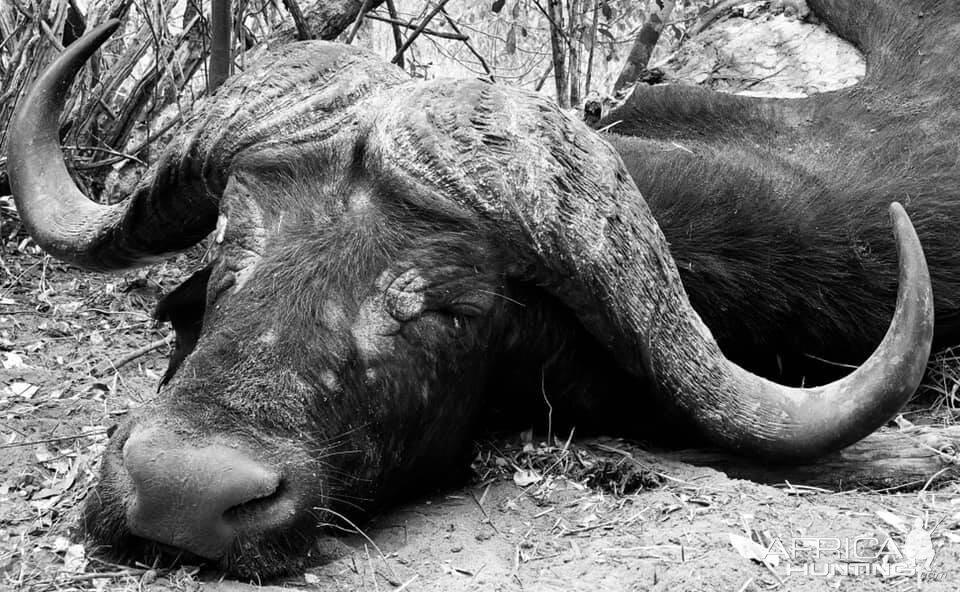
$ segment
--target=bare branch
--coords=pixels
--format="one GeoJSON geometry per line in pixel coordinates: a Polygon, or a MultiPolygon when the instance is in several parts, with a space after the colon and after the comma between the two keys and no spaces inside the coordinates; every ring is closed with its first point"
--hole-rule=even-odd
{"type": "MultiPolygon", "coordinates": [[[[422,34],[436,37],[461,41],[466,41],[470,38],[461,33],[451,33],[424,28],[422,34]]],[[[416,29],[417,26],[403,21],[371,14],[368,14],[364,16],[369,19],[392,24],[392,25],[409,29],[416,29]]],[[[402,43],[398,48],[402,47],[402,43]]]]}
{"type": "Polygon", "coordinates": [[[538,80],[534,88],[538,92],[541,90],[547,79],[553,71],[554,64],[551,62],[538,80]]]}
{"type": "Polygon", "coordinates": [[[484,70],[490,77],[491,81],[495,80],[493,73],[483,56],[477,51],[469,41],[468,37],[462,34],[456,23],[444,9],[442,11],[448,23],[454,31],[455,33],[460,34],[463,38],[462,40],[470,52],[477,58],[484,70]]]}
{"type": "Polygon", "coordinates": [[[400,30],[398,15],[394,0],[386,0],[388,12],[393,22],[391,27],[395,44],[395,48],[399,55],[399,59],[397,63],[401,68],[405,68],[403,53],[400,51],[403,45],[403,39],[400,30]]]}
{"type": "Polygon", "coordinates": [[[296,0],[283,0],[284,5],[290,13],[296,27],[298,40],[308,40],[313,38],[309,25],[305,19],[303,14],[296,0]]]}
{"type": "Polygon", "coordinates": [[[357,14],[352,27],[344,41],[347,44],[351,44],[355,37],[366,13],[370,10],[371,6],[372,0],[365,0],[357,14]]]}
{"type": "Polygon", "coordinates": [[[572,107],[580,103],[580,76],[581,72],[580,61],[582,42],[582,33],[580,23],[582,17],[581,10],[582,5],[580,0],[568,0],[568,37],[570,44],[568,63],[569,100],[572,107]]]}
{"type": "Polygon", "coordinates": [[[599,6],[599,0],[594,0],[592,19],[590,34],[590,45],[587,68],[584,95],[589,95],[591,89],[593,65],[598,26],[599,6]]]}
{"type": "MultiPolygon", "coordinates": [[[[551,44],[556,95],[557,103],[563,108],[569,108],[568,81],[565,66],[566,55],[562,41],[565,36],[563,24],[561,0],[548,0],[551,44]]],[[[567,45],[569,46],[569,39],[567,45]]]]}
{"type": "Polygon", "coordinates": [[[426,28],[429,23],[444,7],[449,0],[440,0],[437,5],[433,8],[408,38],[398,52],[391,60],[392,63],[397,64],[403,53],[426,28]]]}

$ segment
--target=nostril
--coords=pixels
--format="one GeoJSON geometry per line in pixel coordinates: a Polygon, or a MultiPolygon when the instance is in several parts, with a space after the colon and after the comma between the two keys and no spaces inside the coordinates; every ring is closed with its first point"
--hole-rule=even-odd
{"type": "Polygon", "coordinates": [[[284,480],[280,479],[273,491],[265,494],[254,497],[228,508],[223,515],[224,519],[231,522],[241,522],[250,520],[262,515],[268,514],[282,504],[285,497],[287,488],[284,480]]]}
{"type": "Polygon", "coordinates": [[[234,542],[242,529],[257,526],[264,521],[261,516],[274,517],[284,505],[280,502],[287,488],[283,486],[279,474],[240,448],[218,444],[191,446],[175,433],[154,429],[141,432],[135,431],[123,445],[123,462],[133,484],[133,498],[127,514],[128,524],[132,533],[147,539],[181,548],[203,557],[215,559],[223,555],[234,542]]]}

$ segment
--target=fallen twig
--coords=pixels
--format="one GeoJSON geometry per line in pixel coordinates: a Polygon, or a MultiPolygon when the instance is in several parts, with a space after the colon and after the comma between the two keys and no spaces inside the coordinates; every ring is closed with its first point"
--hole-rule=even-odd
{"type": "Polygon", "coordinates": [[[418,579],[419,575],[415,573],[415,575],[401,585],[399,587],[395,588],[393,592],[401,592],[406,589],[407,589],[409,585],[418,579]]]}
{"type": "Polygon", "coordinates": [[[0,449],[7,449],[41,444],[58,442],[80,438],[107,434],[108,430],[104,429],[102,430],[95,430],[87,432],[65,436],[34,440],[30,440],[21,442],[0,445],[0,449]]]}
{"type": "Polygon", "coordinates": [[[102,367],[95,372],[99,375],[105,373],[111,369],[115,371],[136,359],[152,351],[172,343],[175,334],[171,333],[162,339],[155,341],[136,350],[128,354],[116,362],[112,362],[106,367],[102,367]]]}

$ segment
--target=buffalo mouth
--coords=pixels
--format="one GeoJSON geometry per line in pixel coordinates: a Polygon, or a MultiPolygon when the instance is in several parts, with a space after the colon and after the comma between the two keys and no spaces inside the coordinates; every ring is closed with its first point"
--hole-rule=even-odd
{"type": "Polygon", "coordinates": [[[295,462],[280,463],[268,461],[252,447],[236,441],[197,444],[163,428],[133,426],[114,436],[104,456],[100,483],[86,496],[81,527],[84,535],[100,553],[117,561],[163,567],[178,565],[199,565],[242,578],[272,578],[302,570],[322,532],[322,525],[336,521],[325,509],[326,485],[318,481],[319,469],[298,450],[275,450],[275,457],[283,456],[295,462]]]}
{"type": "Polygon", "coordinates": [[[263,533],[255,537],[237,539],[221,558],[215,559],[201,556],[182,549],[134,535],[125,529],[107,534],[97,527],[91,527],[91,521],[103,520],[98,507],[88,502],[85,508],[85,534],[93,545],[93,553],[124,564],[135,565],[146,565],[152,568],[174,568],[180,566],[198,566],[205,570],[226,574],[236,578],[258,581],[277,578],[303,572],[309,564],[322,562],[324,558],[313,555],[312,550],[318,540],[319,532],[305,524],[299,528],[293,524],[289,532],[263,533]]]}

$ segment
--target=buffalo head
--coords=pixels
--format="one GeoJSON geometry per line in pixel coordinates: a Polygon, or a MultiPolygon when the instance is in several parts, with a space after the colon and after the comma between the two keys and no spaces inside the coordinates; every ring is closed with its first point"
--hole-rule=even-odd
{"type": "Polygon", "coordinates": [[[897,310],[886,338],[862,366],[841,381],[809,389],[783,387],[749,373],[726,359],[690,305],[665,240],[615,150],[602,138],[537,94],[475,81],[411,81],[403,72],[354,47],[318,42],[285,45],[223,86],[165,151],[125,203],[106,207],[88,200],[70,179],[57,141],[57,123],[67,87],[78,69],[115,28],[115,23],[99,27],[71,46],[47,69],[21,104],[10,129],[10,177],[21,216],[38,243],[55,256],[94,270],[136,266],[188,247],[212,232],[212,262],[161,305],[160,315],[175,323],[179,349],[158,399],[134,413],[114,435],[103,460],[102,479],[87,501],[85,529],[92,539],[121,553],[169,551],[200,556],[236,572],[268,574],[297,567],[324,526],[338,523],[460,467],[481,411],[498,392],[540,397],[548,367],[556,399],[589,400],[614,390],[635,401],[664,401],[718,446],[781,461],[809,458],[852,443],[889,419],[915,390],[927,361],[932,333],[932,298],[923,253],[903,208],[890,206],[901,260],[897,310]]]}

